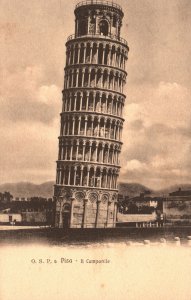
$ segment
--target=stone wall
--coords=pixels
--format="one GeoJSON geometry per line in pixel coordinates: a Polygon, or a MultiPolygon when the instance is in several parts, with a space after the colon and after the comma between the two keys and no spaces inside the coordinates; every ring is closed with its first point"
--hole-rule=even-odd
{"type": "Polygon", "coordinates": [[[126,222],[124,223],[128,222],[131,223],[148,222],[155,222],[157,220],[157,216],[155,212],[151,214],[124,214],[118,213],[117,216],[117,221],[120,222],[126,222]]]}
{"type": "Polygon", "coordinates": [[[167,199],[163,202],[163,206],[164,220],[166,224],[182,224],[186,225],[187,224],[191,224],[191,199],[188,199],[180,197],[173,197],[173,199],[167,199]]]}
{"type": "Polygon", "coordinates": [[[47,216],[46,212],[23,212],[21,213],[22,217],[22,222],[27,223],[46,223],[48,222],[47,217],[47,216]]]}

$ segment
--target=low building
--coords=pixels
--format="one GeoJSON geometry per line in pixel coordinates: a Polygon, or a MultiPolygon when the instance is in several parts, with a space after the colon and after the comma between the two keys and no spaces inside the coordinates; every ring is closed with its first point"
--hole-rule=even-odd
{"type": "Polygon", "coordinates": [[[159,209],[159,207],[162,213],[161,201],[162,203],[162,198],[158,197],[154,197],[148,196],[143,193],[139,194],[141,195],[135,197],[129,198],[125,198],[124,200],[119,202],[119,212],[126,214],[149,214],[159,209]]]}
{"type": "Polygon", "coordinates": [[[0,213],[0,224],[18,224],[22,222],[22,218],[21,214],[5,213],[0,213]]]}
{"type": "Polygon", "coordinates": [[[191,225],[191,190],[184,190],[178,189],[180,190],[170,193],[168,197],[164,198],[163,205],[164,221],[166,225],[191,225]]]}
{"type": "Polygon", "coordinates": [[[124,214],[118,213],[117,216],[117,223],[120,224],[120,227],[123,223],[125,226],[142,227],[155,227],[162,226],[162,222],[161,221],[156,213],[157,212],[154,212],[150,214],[124,214]]]}
{"type": "Polygon", "coordinates": [[[32,197],[29,201],[25,200],[28,198],[22,198],[16,199],[7,203],[0,203],[0,213],[2,216],[0,219],[0,224],[13,222],[14,223],[20,223],[23,225],[52,225],[54,221],[54,204],[51,198],[32,197]],[[19,215],[19,218],[15,217],[19,215]]]}

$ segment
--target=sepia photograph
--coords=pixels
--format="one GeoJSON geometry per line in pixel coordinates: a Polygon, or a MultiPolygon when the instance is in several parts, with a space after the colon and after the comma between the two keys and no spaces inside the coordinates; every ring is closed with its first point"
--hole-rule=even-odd
{"type": "Polygon", "coordinates": [[[191,43],[190,38],[191,16],[191,0],[87,0],[83,1],[73,0],[0,0],[0,137],[0,300],[48,300],[52,299],[83,300],[105,299],[110,300],[151,300],[155,299],[186,300],[191,298],[190,278],[191,274],[191,90],[191,43]]]}

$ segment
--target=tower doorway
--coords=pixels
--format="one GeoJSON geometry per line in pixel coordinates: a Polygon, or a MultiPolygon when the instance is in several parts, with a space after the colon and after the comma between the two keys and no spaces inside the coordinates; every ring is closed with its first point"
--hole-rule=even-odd
{"type": "Polygon", "coordinates": [[[62,212],[63,222],[63,228],[69,228],[70,226],[71,210],[71,208],[69,204],[65,204],[63,208],[63,214],[62,212]]]}
{"type": "Polygon", "coordinates": [[[100,21],[99,25],[100,31],[100,35],[108,36],[109,30],[108,22],[105,20],[101,20],[103,21],[100,21]]]}

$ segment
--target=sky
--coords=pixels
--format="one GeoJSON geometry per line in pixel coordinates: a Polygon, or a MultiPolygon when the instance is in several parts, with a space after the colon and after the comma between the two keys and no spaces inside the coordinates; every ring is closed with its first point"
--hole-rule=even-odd
{"type": "MultiPolygon", "coordinates": [[[[123,149],[121,155],[121,169],[119,181],[126,182],[138,182],[151,188],[158,189],[175,184],[191,183],[191,107],[190,103],[191,61],[191,41],[190,37],[191,19],[191,0],[119,0],[115,2],[122,6],[125,16],[123,22],[122,37],[128,41],[130,49],[127,67],[128,77],[125,92],[127,97],[124,112],[123,149]]],[[[18,0],[0,0],[0,138],[0,183],[27,181],[38,183],[56,179],[56,163],[58,152],[58,138],[59,133],[61,105],[65,62],[65,44],[67,37],[74,32],[74,9],[77,0],[34,0],[30,1],[18,0]]]]}

